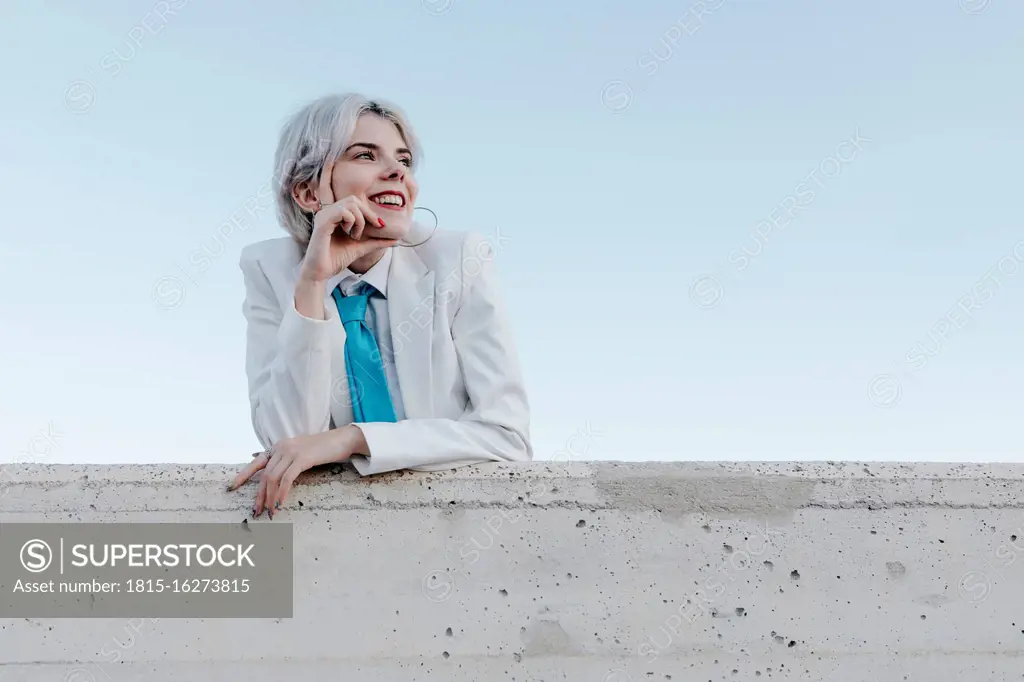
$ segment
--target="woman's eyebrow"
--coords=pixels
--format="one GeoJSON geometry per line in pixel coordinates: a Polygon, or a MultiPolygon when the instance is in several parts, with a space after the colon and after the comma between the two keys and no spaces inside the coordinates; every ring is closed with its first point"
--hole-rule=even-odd
{"type": "MultiPolygon", "coordinates": [[[[352,144],[347,147],[344,153],[346,153],[354,147],[364,147],[374,151],[379,151],[380,147],[379,145],[372,143],[357,142],[352,144]]],[[[396,149],[396,154],[407,154],[411,155],[411,150],[402,146],[401,148],[396,149]]]]}

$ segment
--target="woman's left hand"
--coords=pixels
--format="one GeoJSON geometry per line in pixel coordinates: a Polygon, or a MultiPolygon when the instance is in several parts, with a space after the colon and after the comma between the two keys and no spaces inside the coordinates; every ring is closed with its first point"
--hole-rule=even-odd
{"type": "Polygon", "coordinates": [[[269,452],[256,453],[254,460],[239,473],[228,486],[228,491],[233,491],[250,479],[255,473],[262,470],[256,499],[253,509],[253,518],[259,517],[266,508],[271,519],[278,508],[285,502],[295,479],[300,473],[318,465],[348,460],[352,453],[352,439],[349,432],[351,426],[315,434],[284,439],[275,444],[269,452]]]}

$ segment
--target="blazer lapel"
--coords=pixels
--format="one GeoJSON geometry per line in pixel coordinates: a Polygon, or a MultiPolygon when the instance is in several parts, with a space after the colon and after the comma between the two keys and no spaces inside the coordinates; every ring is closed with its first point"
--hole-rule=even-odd
{"type": "Polygon", "coordinates": [[[406,418],[425,418],[433,416],[432,383],[432,346],[434,315],[434,272],[428,269],[411,247],[393,247],[393,257],[388,280],[388,314],[395,361],[406,418]]]}

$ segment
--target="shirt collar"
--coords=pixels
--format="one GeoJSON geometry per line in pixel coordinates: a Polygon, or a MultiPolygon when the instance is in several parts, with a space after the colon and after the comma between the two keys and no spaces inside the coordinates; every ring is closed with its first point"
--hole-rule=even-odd
{"type": "Polygon", "coordinates": [[[349,294],[351,288],[363,280],[371,285],[385,298],[387,297],[387,283],[392,257],[392,248],[386,248],[382,257],[366,272],[360,275],[347,268],[336,275],[329,280],[328,290],[332,292],[337,285],[341,284],[343,293],[349,294]]]}

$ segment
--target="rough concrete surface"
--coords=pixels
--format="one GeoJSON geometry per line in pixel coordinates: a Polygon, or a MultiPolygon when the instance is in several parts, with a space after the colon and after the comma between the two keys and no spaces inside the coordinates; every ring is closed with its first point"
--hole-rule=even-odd
{"type": "MultiPolygon", "coordinates": [[[[304,474],[285,509],[269,523],[294,523],[294,617],[290,619],[0,619],[0,682],[68,682],[290,679],[317,680],[479,680],[631,682],[654,680],[977,681],[1024,680],[1024,466],[1008,465],[841,463],[598,463],[490,465],[439,473],[398,472],[366,479],[338,466],[304,474]]],[[[9,469],[0,486],[0,523],[34,521],[120,521],[239,522],[248,515],[257,485],[226,493],[223,486],[236,469],[219,466],[29,466],[9,469]]]]}

